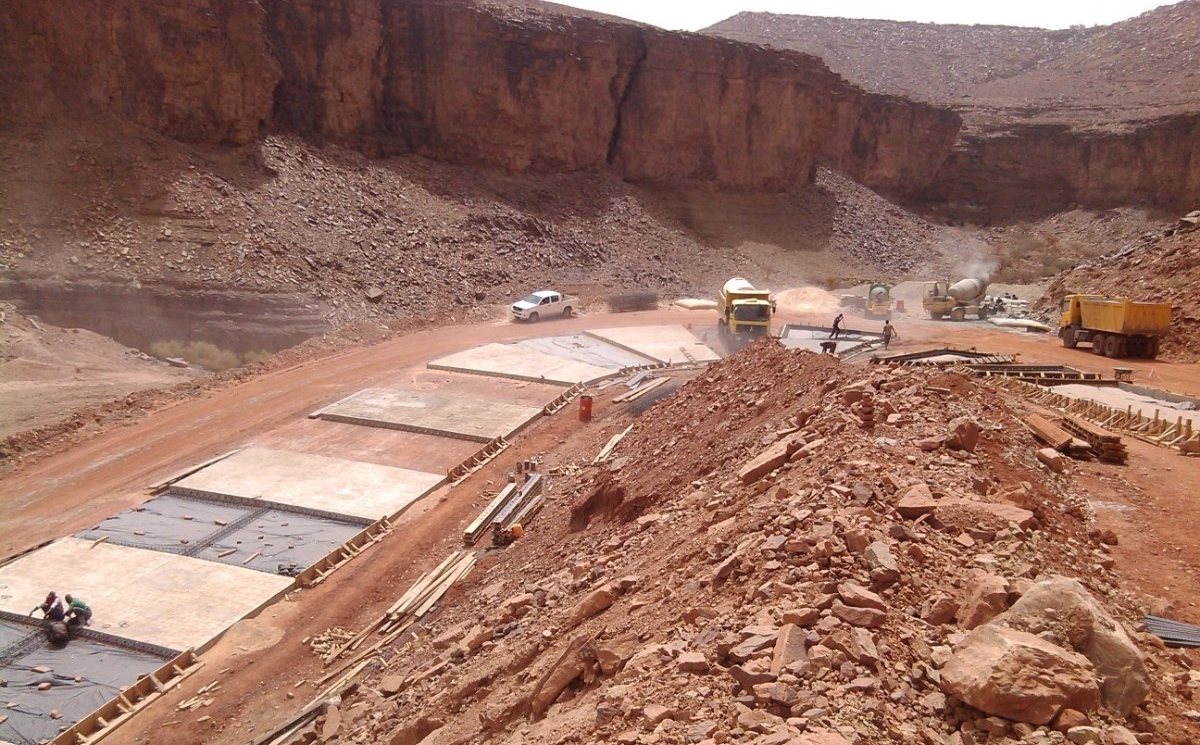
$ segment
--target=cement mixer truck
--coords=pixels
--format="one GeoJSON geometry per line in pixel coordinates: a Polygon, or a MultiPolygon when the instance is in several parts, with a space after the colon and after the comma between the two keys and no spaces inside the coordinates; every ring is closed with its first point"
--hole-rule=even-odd
{"type": "Polygon", "coordinates": [[[984,303],[988,284],[986,280],[974,278],[966,278],[952,284],[947,280],[925,282],[923,297],[923,309],[928,312],[931,318],[938,320],[948,317],[954,321],[962,321],[969,315],[973,315],[982,320],[986,319],[988,314],[984,303]]]}
{"type": "Polygon", "coordinates": [[[880,282],[873,282],[868,285],[865,314],[868,319],[876,318],[891,319],[891,304],[890,289],[888,285],[880,282]]]}
{"type": "Polygon", "coordinates": [[[733,278],[725,283],[717,298],[718,310],[720,314],[719,325],[719,332],[722,337],[737,337],[743,339],[770,334],[771,320],[775,310],[775,302],[771,299],[769,290],[757,289],[745,278],[733,278]]]}

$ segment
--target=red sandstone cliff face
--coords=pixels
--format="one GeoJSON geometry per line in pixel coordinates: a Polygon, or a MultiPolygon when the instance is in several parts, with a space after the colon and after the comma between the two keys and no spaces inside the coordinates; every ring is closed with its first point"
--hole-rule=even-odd
{"type": "Polygon", "coordinates": [[[1181,114],[1100,130],[1057,124],[1016,125],[993,132],[967,134],[940,168],[936,177],[920,198],[931,210],[984,222],[1062,211],[1076,207],[1107,208],[1128,205],[1153,205],[1183,211],[1193,208],[1200,197],[1200,114],[1181,114]]]}
{"type": "Polygon", "coordinates": [[[0,125],[41,126],[61,117],[127,120],[181,140],[221,143],[249,142],[265,130],[297,131],[313,138],[348,143],[374,154],[418,153],[451,162],[521,171],[571,171],[607,164],[632,181],[700,180],[740,188],[779,188],[808,180],[814,164],[823,161],[880,190],[912,196],[928,184],[955,140],[961,120],[949,111],[892,97],[865,93],[833,75],[816,57],[593,19],[546,16],[509,20],[498,12],[462,2],[354,0],[182,0],[173,3],[7,0],[0,8],[0,125]]]}

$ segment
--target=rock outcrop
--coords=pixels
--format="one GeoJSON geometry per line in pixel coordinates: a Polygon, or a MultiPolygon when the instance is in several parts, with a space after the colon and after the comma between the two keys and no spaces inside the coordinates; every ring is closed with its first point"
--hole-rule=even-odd
{"type": "Polygon", "coordinates": [[[1049,724],[1065,707],[1087,712],[1098,708],[1099,694],[1093,668],[1086,658],[1043,640],[1035,635],[988,623],[970,633],[941,672],[943,690],[982,711],[1016,721],[1037,725],[1049,724]]]}
{"type": "Polygon", "coordinates": [[[1126,716],[1145,699],[1150,689],[1149,679],[1142,655],[1119,623],[1092,597],[1078,580],[1064,577],[1054,577],[1034,585],[1006,612],[994,619],[994,623],[1052,639],[1061,646],[1071,649],[1085,656],[1095,667],[1099,680],[1102,703],[1113,712],[1126,716]]]}
{"type": "Polygon", "coordinates": [[[35,126],[66,116],[96,121],[117,118],[187,142],[242,143],[266,131],[296,132],[323,141],[349,144],[373,155],[416,153],[442,161],[514,171],[573,171],[607,165],[634,182],[703,181],[730,187],[781,189],[811,180],[816,163],[826,163],[870,186],[898,194],[915,194],[927,184],[949,151],[961,123],[956,113],[896,97],[865,93],[844,81],[813,56],[597,19],[526,13],[516,17],[466,2],[341,0],[322,4],[273,0],[250,4],[218,0],[190,0],[172,5],[70,0],[48,7],[30,0],[16,0],[0,8],[0,30],[7,42],[0,54],[0,125],[35,126]]]}

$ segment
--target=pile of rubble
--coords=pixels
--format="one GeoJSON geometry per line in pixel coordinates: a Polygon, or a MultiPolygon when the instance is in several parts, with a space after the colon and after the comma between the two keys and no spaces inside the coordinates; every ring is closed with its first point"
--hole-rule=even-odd
{"type": "MultiPolygon", "coordinates": [[[[670,214],[652,194],[602,171],[520,178],[409,158],[370,161],[353,152],[318,148],[293,138],[274,136],[218,159],[129,133],[121,140],[81,134],[63,141],[7,138],[14,157],[0,168],[0,178],[22,194],[51,188],[46,200],[20,199],[0,207],[0,270],[14,277],[55,277],[166,286],[199,292],[303,293],[317,303],[332,326],[396,316],[482,318],[538,286],[553,286],[592,301],[626,291],[657,291],[666,295],[709,296],[730,276],[747,271],[744,256],[709,244],[686,227],[687,217],[670,214]]],[[[822,237],[822,246],[847,276],[872,276],[910,270],[930,260],[929,236],[938,229],[887,204],[867,189],[834,174],[824,174],[821,187],[841,204],[835,215],[822,210],[804,214],[800,233],[822,237]]],[[[800,281],[803,267],[792,261],[770,268],[780,282],[800,281]]]]}
{"type": "MultiPolygon", "coordinates": [[[[736,743],[814,745],[905,743],[960,745],[988,742],[1192,742],[1200,732],[1178,714],[1200,681],[1135,624],[1138,600],[1117,589],[1110,535],[1088,530],[1088,504],[1035,458],[1038,445],[1022,430],[1009,429],[1012,412],[997,394],[952,374],[915,368],[850,368],[825,357],[759,342],[704,371],[639,417],[604,464],[591,465],[593,451],[568,442],[549,465],[569,474],[547,490],[553,498],[532,530],[501,554],[482,561],[460,594],[424,631],[366,664],[364,676],[291,741],[353,743],[736,743]]],[[[589,449],[627,426],[629,415],[614,406],[596,417],[585,439],[589,449]]]]}

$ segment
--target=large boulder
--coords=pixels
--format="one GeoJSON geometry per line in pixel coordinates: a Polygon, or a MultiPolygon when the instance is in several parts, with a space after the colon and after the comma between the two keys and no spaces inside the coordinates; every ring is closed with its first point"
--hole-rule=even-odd
{"type": "Polygon", "coordinates": [[[963,587],[958,600],[958,612],[959,626],[965,629],[973,629],[987,622],[1007,609],[1008,605],[1008,583],[1005,578],[982,570],[974,570],[969,576],[963,587]]]}
{"type": "Polygon", "coordinates": [[[1093,666],[1086,658],[1031,634],[995,624],[986,624],[969,633],[940,672],[943,691],[986,713],[1039,726],[1050,723],[1065,707],[1087,712],[1099,708],[1100,694],[1093,666]]]}
{"type": "Polygon", "coordinates": [[[1125,717],[1147,697],[1150,685],[1142,655],[1122,627],[1096,600],[1077,579],[1055,576],[1034,585],[1006,612],[992,621],[1010,628],[1035,634],[1082,654],[1094,665],[1098,677],[1103,705],[1111,711],[1125,717]]]}

